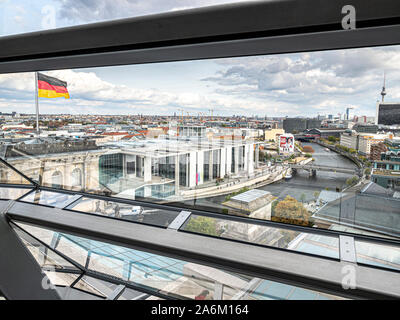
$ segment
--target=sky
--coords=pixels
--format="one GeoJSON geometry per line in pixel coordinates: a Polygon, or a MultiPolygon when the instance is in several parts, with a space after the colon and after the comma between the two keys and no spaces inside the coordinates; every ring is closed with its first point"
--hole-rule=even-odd
{"type": "MultiPolygon", "coordinates": [[[[155,114],[166,115],[181,114],[182,108],[185,114],[196,115],[204,113],[225,116],[236,114],[251,116],[311,116],[344,113],[347,107],[352,107],[351,114],[373,116],[383,83],[383,75],[386,71],[386,101],[400,101],[400,46],[381,47],[289,54],[178,62],[172,62],[138,65],[53,71],[43,72],[67,82],[71,99],[40,99],[40,109],[42,113],[98,114],[155,114]]],[[[142,15],[237,1],[218,0],[37,0],[0,0],[0,37],[14,34],[142,15]]],[[[0,112],[34,113],[34,73],[19,73],[0,75],[0,112]]]]}

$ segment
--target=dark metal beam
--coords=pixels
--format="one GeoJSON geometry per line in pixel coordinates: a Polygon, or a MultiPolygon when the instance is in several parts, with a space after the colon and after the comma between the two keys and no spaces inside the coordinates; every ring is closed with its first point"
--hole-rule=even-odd
{"type": "Polygon", "coordinates": [[[343,16],[342,7],[349,4],[347,0],[326,1],[322,0],[272,0],[216,6],[112,21],[4,37],[0,38],[0,73],[127,64],[252,55],[276,53],[386,45],[400,43],[399,29],[400,19],[400,7],[397,0],[354,0],[350,3],[356,8],[357,30],[343,30],[341,24],[343,16]]]}
{"type": "Polygon", "coordinates": [[[40,226],[54,230],[83,237],[184,260],[230,271],[298,286],[351,298],[363,298],[384,299],[400,297],[400,278],[397,272],[383,270],[352,264],[355,269],[357,289],[345,290],[342,286],[343,268],[347,263],[280,250],[209,237],[167,229],[163,229],[116,220],[112,223],[102,217],[78,214],[55,208],[43,207],[25,203],[16,203],[7,213],[10,219],[40,226]]]}
{"type": "Polygon", "coordinates": [[[7,299],[16,300],[59,300],[60,298],[56,291],[50,288],[46,289],[42,286],[42,282],[45,276],[42,272],[40,267],[14,231],[10,226],[3,212],[11,202],[1,201],[0,206],[0,290],[7,299]]]}

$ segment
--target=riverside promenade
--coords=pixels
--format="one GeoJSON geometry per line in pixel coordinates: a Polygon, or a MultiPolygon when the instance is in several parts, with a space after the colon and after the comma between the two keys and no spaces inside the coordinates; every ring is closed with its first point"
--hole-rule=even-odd
{"type": "MultiPolygon", "coordinates": [[[[181,199],[188,200],[196,198],[197,199],[228,194],[239,190],[246,187],[257,188],[276,182],[282,179],[288,170],[290,170],[290,166],[285,164],[281,164],[270,167],[266,166],[262,166],[254,170],[254,174],[250,176],[246,175],[241,175],[233,176],[217,185],[214,181],[191,190],[181,190],[179,197],[181,199]]],[[[313,160],[311,159],[307,159],[301,162],[305,164],[313,160]]]]}

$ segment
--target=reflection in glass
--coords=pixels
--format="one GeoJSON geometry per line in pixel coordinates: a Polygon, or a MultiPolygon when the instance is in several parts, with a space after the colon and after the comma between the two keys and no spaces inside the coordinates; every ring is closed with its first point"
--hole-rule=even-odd
{"type": "MultiPolygon", "coordinates": [[[[171,297],[201,300],[224,299],[258,299],[262,300],[275,299],[341,299],[337,297],[309,290],[302,289],[269,280],[255,278],[210,267],[114,245],[82,238],[63,233],[54,232],[26,224],[17,223],[23,228],[46,243],[52,243],[57,250],[73,260],[85,261],[86,267],[97,274],[103,274],[107,276],[112,276],[136,285],[171,297]],[[61,245],[62,241],[48,241],[52,238],[64,239],[65,243],[61,245]],[[77,259],[81,255],[85,256],[77,259]]],[[[103,297],[117,286],[106,281],[96,279],[85,275],[81,280],[74,284],[75,288],[103,297]]],[[[120,299],[160,299],[153,296],[147,295],[135,290],[127,290],[120,299]]]]}
{"type": "Polygon", "coordinates": [[[400,270],[400,248],[396,246],[387,245],[383,245],[362,241],[356,240],[355,242],[356,256],[357,262],[369,265],[377,266],[391,269],[400,270]]]}
{"type": "Polygon", "coordinates": [[[37,204],[51,206],[59,208],[63,208],[73,200],[77,197],[72,194],[61,193],[39,190],[37,190],[20,199],[23,201],[30,202],[37,204]]]}
{"type": "Polygon", "coordinates": [[[32,189],[24,188],[20,188],[4,187],[0,187],[0,199],[15,200],[21,197],[25,194],[29,192],[32,189]]]}
{"type": "Polygon", "coordinates": [[[21,175],[4,164],[0,162],[0,183],[5,184],[15,184],[30,185],[31,183],[21,175]]]}
{"type": "Polygon", "coordinates": [[[119,218],[125,220],[166,227],[172,222],[179,213],[178,211],[167,210],[165,209],[160,209],[139,205],[126,204],[113,201],[108,201],[84,197],[67,208],[69,209],[88,213],[92,213],[109,217],[119,218]]]}
{"type": "MultiPolygon", "coordinates": [[[[19,114],[10,110],[0,115],[4,135],[1,139],[1,156],[19,170],[44,186],[162,204],[168,203],[187,210],[196,209],[309,227],[333,229],[343,225],[353,232],[367,232],[380,237],[399,237],[400,215],[400,141],[396,127],[400,125],[400,104],[393,102],[393,90],[383,90],[388,100],[374,104],[383,84],[384,77],[372,61],[397,61],[400,55],[400,46],[377,47],[301,53],[120,66],[86,69],[47,71],[48,75],[67,81],[72,99],[53,99],[50,105],[41,99],[40,137],[34,131],[35,118],[33,113],[19,114]],[[351,61],[360,61],[360,70],[348,77],[355,67],[351,61]],[[332,105],[337,106],[337,114],[331,114],[332,105]]],[[[137,208],[117,204],[118,200],[91,204],[92,200],[84,199],[74,210],[136,220],[164,226],[173,219],[174,213],[162,215],[145,207],[137,208]]],[[[34,73],[22,74],[8,74],[10,87],[3,98],[13,106],[20,95],[19,88],[34,81],[34,73]]],[[[1,182],[21,183],[21,178],[0,165],[1,182]]],[[[393,64],[388,71],[394,88],[400,77],[399,69],[393,64]]]]}
{"type": "Polygon", "coordinates": [[[196,233],[215,236],[230,239],[243,241],[277,248],[286,249],[338,259],[339,257],[339,243],[337,237],[324,236],[265,226],[248,223],[241,223],[239,222],[200,216],[192,214],[189,219],[185,223],[180,230],[190,231],[196,233]]]}

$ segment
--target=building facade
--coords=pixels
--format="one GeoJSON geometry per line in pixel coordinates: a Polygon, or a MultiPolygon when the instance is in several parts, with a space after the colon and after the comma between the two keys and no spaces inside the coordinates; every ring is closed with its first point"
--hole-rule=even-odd
{"type": "Polygon", "coordinates": [[[385,188],[388,188],[396,190],[400,190],[400,149],[389,149],[389,150],[381,154],[381,159],[374,161],[373,168],[371,175],[371,180],[376,183],[385,188]]]}
{"type": "Polygon", "coordinates": [[[344,146],[345,147],[353,149],[358,150],[359,136],[355,131],[347,130],[341,134],[340,137],[340,145],[344,146]]]}
{"type": "Polygon", "coordinates": [[[378,143],[384,142],[387,137],[388,139],[388,135],[384,134],[359,134],[359,141],[358,150],[360,154],[367,156],[369,156],[371,152],[371,146],[378,143]]]}
{"type": "Polygon", "coordinates": [[[400,103],[381,103],[377,102],[376,113],[376,120],[375,124],[388,125],[400,125],[400,103]]]}
{"type": "Polygon", "coordinates": [[[378,130],[378,126],[376,125],[370,124],[366,124],[356,123],[352,128],[352,130],[355,130],[356,132],[363,133],[371,133],[376,134],[378,130]]]}
{"type": "Polygon", "coordinates": [[[371,146],[370,160],[381,160],[381,154],[387,151],[388,149],[388,148],[385,143],[381,142],[378,143],[371,146]]]}
{"type": "Polygon", "coordinates": [[[302,132],[307,129],[320,128],[321,126],[321,120],[316,119],[296,118],[285,118],[283,121],[283,128],[286,133],[297,133],[302,132]]]}

